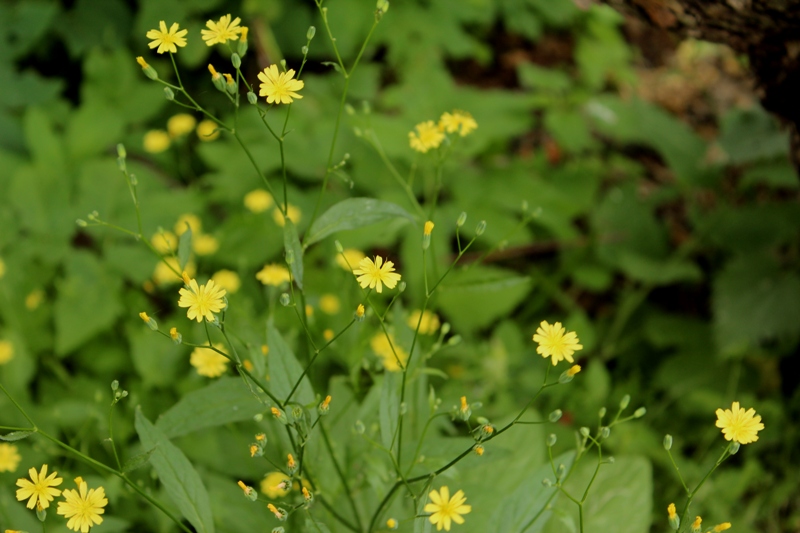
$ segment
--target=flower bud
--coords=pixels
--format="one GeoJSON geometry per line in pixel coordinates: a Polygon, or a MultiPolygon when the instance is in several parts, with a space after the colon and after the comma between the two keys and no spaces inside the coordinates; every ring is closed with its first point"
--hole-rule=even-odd
{"type": "Polygon", "coordinates": [[[386,523],[386,527],[390,530],[397,530],[399,524],[397,520],[393,518],[389,518],[386,523]]]}
{"type": "Polygon", "coordinates": [[[376,19],[378,20],[388,11],[390,4],[389,0],[377,0],[376,7],[376,19]]]}
{"type": "Polygon", "coordinates": [[[330,403],[332,398],[329,394],[318,406],[318,414],[321,416],[328,414],[330,407],[330,403]]]}
{"type": "Polygon", "coordinates": [[[231,61],[234,68],[239,69],[241,65],[241,58],[239,54],[234,52],[231,56],[231,61]]]}
{"type": "Polygon", "coordinates": [[[285,412],[277,407],[272,407],[271,410],[272,415],[280,422],[285,425],[289,424],[288,423],[288,420],[286,416],[285,412]]]}
{"type": "Polygon", "coordinates": [[[671,502],[668,507],[668,519],[670,528],[674,530],[678,530],[680,526],[680,519],[677,514],[675,504],[671,502]]]}
{"type": "Polygon", "coordinates": [[[239,487],[243,490],[245,497],[251,501],[255,501],[258,497],[257,492],[253,488],[246,485],[240,480],[238,483],[239,487]]]}
{"type": "Polygon", "coordinates": [[[558,409],[556,409],[550,413],[548,417],[549,421],[554,423],[561,419],[561,418],[563,414],[562,410],[558,409]]]}
{"type": "Polygon", "coordinates": [[[550,434],[547,439],[546,443],[548,447],[551,447],[555,445],[557,441],[557,436],[554,434],[550,434]]]}
{"type": "Polygon", "coordinates": [[[272,533],[285,533],[285,529],[281,526],[275,528],[273,528],[272,533]]]}
{"type": "Polygon", "coordinates": [[[173,101],[175,96],[174,97],[174,93],[170,87],[164,87],[164,91],[165,97],[168,101],[173,101]]]}
{"type": "Polygon", "coordinates": [[[237,89],[237,85],[231,74],[225,73],[223,75],[226,81],[225,87],[227,92],[232,95],[236,93],[237,89]]]}
{"type": "Polygon", "coordinates": [[[354,425],[354,429],[357,434],[364,434],[365,430],[366,429],[364,424],[361,420],[357,420],[354,425]]]}
{"type": "Polygon", "coordinates": [[[308,46],[304,45],[301,48],[301,53],[304,57],[307,56],[309,50],[308,46]]]}
{"type": "Polygon", "coordinates": [[[479,444],[473,448],[473,450],[476,455],[481,456],[484,454],[485,450],[484,446],[483,446],[479,444]]]}
{"type": "Polygon", "coordinates": [[[291,302],[290,295],[287,293],[282,293],[280,297],[280,302],[284,307],[289,306],[291,302]]]}
{"type": "Polygon", "coordinates": [[[172,327],[169,332],[170,337],[176,345],[178,345],[182,343],[182,334],[179,333],[175,327],[172,327]]]}
{"type": "Polygon", "coordinates": [[[118,380],[113,380],[110,385],[112,390],[113,391],[117,391],[118,387],[119,389],[119,384],[118,380]]]}
{"type": "Polygon", "coordinates": [[[76,219],[76,225],[78,225],[80,227],[87,227],[88,225],[88,224],[85,220],[81,219],[76,219]]]}
{"type": "Polygon", "coordinates": [[[691,526],[691,533],[700,533],[700,532],[702,528],[702,519],[700,516],[696,516],[695,520],[694,521],[691,526]]]}
{"type": "Polygon", "coordinates": [[[151,330],[155,331],[158,330],[158,325],[156,321],[151,317],[148,316],[146,312],[140,312],[139,317],[149,326],[151,330]]]}
{"type": "Polygon", "coordinates": [[[454,335],[448,339],[447,344],[449,346],[455,346],[461,343],[463,338],[459,335],[454,335]]]}
{"type": "Polygon", "coordinates": [[[584,426],[579,429],[579,433],[585,438],[588,438],[590,435],[590,430],[589,428],[584,426]]]}
{"type": "Polygon", "coordinates": [[[118,157],[121,158],[125,159],[127,156],[126,148],[125,147],[122,143],[118,143],[116,147],[118,157]]]}
{"type": "Polygon", "coordinates": [[[606,426],[603,426],[600,433],[601,434],[601,438],[606,439],[610,436],[610,428],[606,426]]]}
{"type": "Polygon", "coordinates": [[[646,413],[647,411],[645,407],[639,407],[634,413],[634,418],[639,418],[643,417],[646,413]]]}
{"type": "Polygon", "coordinates": [[[601,419],[605,416],[607,412],[606,407],[601,407],[601,408],[598,413],[599,418],[601,418],[601,419]]]}
{"type": "Polygon", "coordinates": [[[462,227],[465,223],[467,219],[467,214],[463,211],[459,216],[456,223],[457,227],[462,227]]]}
{"type": "Polygon", "coordinates": [[[734,455],[739,451],[740,447],[740,443],[736,441],[732,441],[730,445],[729,451],[730,455],[734,455]]]}
{"type": "Polygon", "coordinates": [[[118,157],[117,159],[117,163],[118,167],[121,172],[126,172],[127,168],[126,163],[126,159],[123,157],[118,157]]]}
{"type": "Polygon", "coordinates": [[[272,512],[275,517],[280,521],[284,521],[288,518],[288,513],[284,509],[280,508],[276,508],[271,502],[267,506],[270,512],[272,512]]]}
{"type": "Polygon", "coordinates": [[[359,304],[355,312],[354,317],[357,322],[363,321],[365,314],[365,308],[363,304],[359,304]]]}
{"type": "Polygon", "coordinates": [[[304,411],[302,407],[298,405],[296,405],[292,407],[292,416],[294,420],[300,420],[304,418],[304,411]]]}
{"type": "Polygon", "coordinates": [[[286,61],[285,59],[281,59],[280,61],[281,71],[286,72],[286,61]]]}
{"type": "Polygon", "coordinates": [[[663,445],[664,449],[668,451],[672,449],[671,448],[673,444],[673,438],[671,435],[667,434],[666,436],[665,434],[663,441],[663,445]]]}
{"type": "Polygon", "coordinates": [[[337,240],[335,240],[335,246],[337,253],[341,253],[340,254],[344,252],[344,249],[341,243],[337,240]]]}
{"type": "Polygon", "coordinates": [[[486,227],[486,221],[480,221],[476,228],[476,234],[477,236],[481,236],[485,231],[486,227]]]}
{"type": "Polygon", "coordinates": [[[238,56],[243,57],[246,53],[248,49],[248,42],[247,37],[249,28],[242,26],[239,40],[237,46],[237,50],[238,56]]]}
{"type": "Polygon", "coordinates": [[[144,73],[149,79],[153,80],[157,80],[158,76],[155,70],[148,64],[146,62],[140,55],[136,59],[142,69],[144,73]]]}
{"type": "Polygon", "coordinates": [[[552,486],[552,482],[549,478],[546,478],[542,479],[542,485],[546,487],[550,487],[552,486]]]}
{"type": "Polygon", "coordinates": [[[314,38],[316,30],[315,26],[310,26],[307,31],[306,37],[308,41],[310,41],[314,38]]]}
{"type": "Polygon", "coordinates": [[[47,514],[47,511],[39,506],[42,504],[37,504],[36,509],[36,515],[40,522],[45,522],[47,514]]]}
{"type": "Polygon", "coordinates": [[[621,410],[623,410],[627,408],[629,404],[630,400],[630,395],[626,394],[621,400],[619,405],[621,410]]]}

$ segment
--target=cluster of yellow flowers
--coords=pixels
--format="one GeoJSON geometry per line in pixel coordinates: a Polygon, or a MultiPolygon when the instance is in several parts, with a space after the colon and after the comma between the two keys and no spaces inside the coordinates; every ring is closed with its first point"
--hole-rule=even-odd
{"type": "Polygon", "coordinates": [[[160,129],[149,130],[143,137],[142,144],[143,148],[146,152],[154,154],[164,152],[171,146],[173,142],[186,136],[196,129],[196,133],[199,139],[205,142],[212,141],[219,137],[219,132],[217,129],[217,125],[213,120],[205,119],[198,124],[194,116],[187,113],[179,113],[169,118],[166,126],[166,130],[160,129]]]}
{"type": "Polygon", "coordinates": [[[477,123],[470,113],[460,110],[456,110],[451,113],[444,112],[436,124],[431,120],[420,123],[415,126],[415,131],[409,132],[409,143],[411,148],[421,153],[425,153],[432,149],[438,148],[444,140],[447,133],[452,134],[458,132],[461,137],[468,135],[478,127],[477,123]]]}
{"type": "Polygon", "coordinates": [[[63,496],[64,500],[58,503],[57,514],[62,515],[68,520],[67,525],[69,529],[83,533],[88,533],[92,526],[101,524],[103,520],[104,509],[108,502],[105,496],[104,488],[89,489],[87,484],[81,477],[77,477],[74,481],[78,489],[69,489],[61,490],[57,488],[64,481],[54,472],[48,475],[48,465],[44,464],[38,473],[34,467],[29,470],[30,479],[22,478],[17,480],[16,484],[19,488],[16,492],[16,498],[20,501],[28,500],[26,505],[28,509],[35,509],[42,511],[48,508],[55,497],[63,496]]]}

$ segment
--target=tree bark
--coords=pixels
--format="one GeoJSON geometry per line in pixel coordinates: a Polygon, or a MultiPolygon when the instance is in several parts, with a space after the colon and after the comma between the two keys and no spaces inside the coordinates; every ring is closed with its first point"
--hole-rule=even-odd
{"type": "Polygon", "coordinates": [[[791,134],[791,159],[800,173],[800,0],[602,0],[617,10],[682,37],[688,37],[726,44],[739,53],[747,55],[763,107],[778,116],[789,126],[791,134]]]}

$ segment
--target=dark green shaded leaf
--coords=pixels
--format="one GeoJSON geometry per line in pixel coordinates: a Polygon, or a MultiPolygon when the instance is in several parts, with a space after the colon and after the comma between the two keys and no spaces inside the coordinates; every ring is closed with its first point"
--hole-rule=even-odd
{"type": "MultiPolygon", "coordinates": [[[[294,385],[301,376],[303,369],[290,348],[286,343],[274,325],[268,323],[267,330],[267,343],[269,347],[269,358],[270,386],[275,396],[282,400],[286,399],[294,385]]],[[[304,376],[293,396],[291,401],[303,404],[308,404],[316,400],[308,376],[304,376]]]]}

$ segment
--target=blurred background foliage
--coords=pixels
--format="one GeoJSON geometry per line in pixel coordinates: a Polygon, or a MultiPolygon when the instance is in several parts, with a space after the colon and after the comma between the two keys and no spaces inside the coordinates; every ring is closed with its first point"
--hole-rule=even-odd
{"type": "MultiPolygon", "coordinates": [[[[649,410],[646,419],[621,427],[607,443],[620,466],[598,487],[597,531],[664,531],[666,504],[681,500],[680,486],[660,445],[664,433],[674,434],[683,475],[696,482],[724,446],[712,413],[734,400],[756,408],[767,426],[757,443],[744,447],[705,487],[694,510],[712,522],[731,521],[738,533],[797,531],[800,526],[800,495],[797,490],[800,405],[796,367],[800,329],[800,296],[798,179],[787,158],[788,137],[755,99],[743,61],[724,47],[701,42],[655,42],[606,5],[579,8],[570,0],[411,0],[393,3],[367,49],[365,61],[354,76],[335,160],[347,152],[351,159],[329,184],[324,207],[351,196],[371,196],[412,208],[367,140],[375,139],[402,175],[415,168],[420,198],[432,183],[431,165],[408,149],[407,131],[456,107],[471,112],[480,125],[449,160],[432,243],[440,272],[453,258],[453,224],[461,211],[488,224],[476,251],[443,287],[434,308],[464,341],[439,352],[431,363],[442,376],[430,378],[446,405],[464,394],[483,403],[485,416],[500,419],[524,405],[542,379],[543,366],[530,338],[540,320],[560,320],[583,341],[580,378],[543,399],[541,413],[560,407],[567,414],[556,430],[566,451],[576,427],[596,424],[597,409],[615,406],[626,392],[649,410]]],[[[74,222],[94,210],[114,225],[136,227],[129,193],[116,167],[114,145],[123,141],[139,185],[146,235],[171,228],[185,212],[200,216],[203,232],[219,240],[218,251],[194,259],[200,278],[225,268],[240,274],[243,288],[231,298],[230,318],[255,349],[262,344],[269,299],[253,275],[267,262],[282,260],[283,237],[270,213],[254,214],[243,208],[243,195],[262,185],[243,153],[230,138],[201,142],[194,134],[179,136],[160,154],[144,150],[144,133],[165,126],[178,109],[141,73],[133,58],[140,54],[169,80],[170,61],[149,51],[144,33],[163,19],[189,29],[189,44],[175,57],[199,103],[219,113],[228,114],[227,101],[209,84],[208,62],[224,73],[228,60],[198,38],[205,20],[231,12],[251,28],[251,50],[242,67],[253,81],[258,70],[283,58],[296,69],[308,25],[318,26],[304,74],[304,99],[295,105],[286,145],[291,203],[300,209],[299,230],[306,231],[327,160],[342,80],[327,64],[333,57],[313,3],[282,0],[28,0],[0,3],[0,252],[0,339],[13,346],[13,356],[0,364],[0,379],[44,427],[103,460],[110,458],[104,445],[108,383],[118,378],[131,393],[117,431],[127,450],[137,449],[132,409],[139,404],[151,420],[207,381],[189,369],[187,348],[167,343],[143,326],[136,313],[145,309],[161,323],[181,323],[185,338],[193,333],[176,307],[177,285],[152,282],[156,259],[124,234],[101,228],[81,229],[74,222]]],[[[236,511],[246,505],[230,478],[258,479],[244,451],[256,425],[245,423],[216,432],[183,433],[175,440],[203,473],[221,532],[263,530],[268,519],[236,511]]],[[[501,509],[514,489],[529,495],[540,485],[545,432],[523,429],[481,464],[477,458],[458,468],[466,492],[486,494],[471,504],[501,509]]],[[[418,225],[394,222],[335,235],[347,247],[391,254],[409,284],[402,304],[409,310],[421,304],[418,225]]],[[[369,354],[369,337],[355,332],[342,338],[314,377],[314,389],[367,401],[360,389],[359,362],[369,354]]],[[[336,293],[346,311],[358,303],[343,270],[331,274],[334,246],[332,237],[307,250],[305,292],[313,308],[324,293],[336,293]]],[[[373,20],[372,0],[330,0],[329,17],[341,53],[351,62],[373,20]]],[[[169,524],[106,479],[112,507],[101,531],[169,531],[169,524]]],[[[253,114],[243,113],[239,129],[265,173],[277,178],[279,155],[253,114]]],[[[0,520],[34,528],[11,492],[18,473],[0,473],[0,520]]],[[[23,468],[47,460],[78,469],[48,444],[33,439],[22,442],[23,468]]],[[[275,322],[290,344],[298,345],[298,326],[290,311],[276,309],[275,322]]],[[[447,422],[437,429],[452,434],[425,453],[447,457],[462,429],[447,422]]],[[[329,316],[317,310],[311,322],[316,331],[346,325],[350,311],[329,316]]],[[[561,501],[546,531],[566,531],[575,526],[561,501]]],[[[476,512],[467,529],[489,531],[498,518],[476,512]]],[[[5,398],[0,398],[2,422],[22,422],[5,398]]],[[[346,441],[354,421],[347,416],[335,427],[346,441]]]]}

